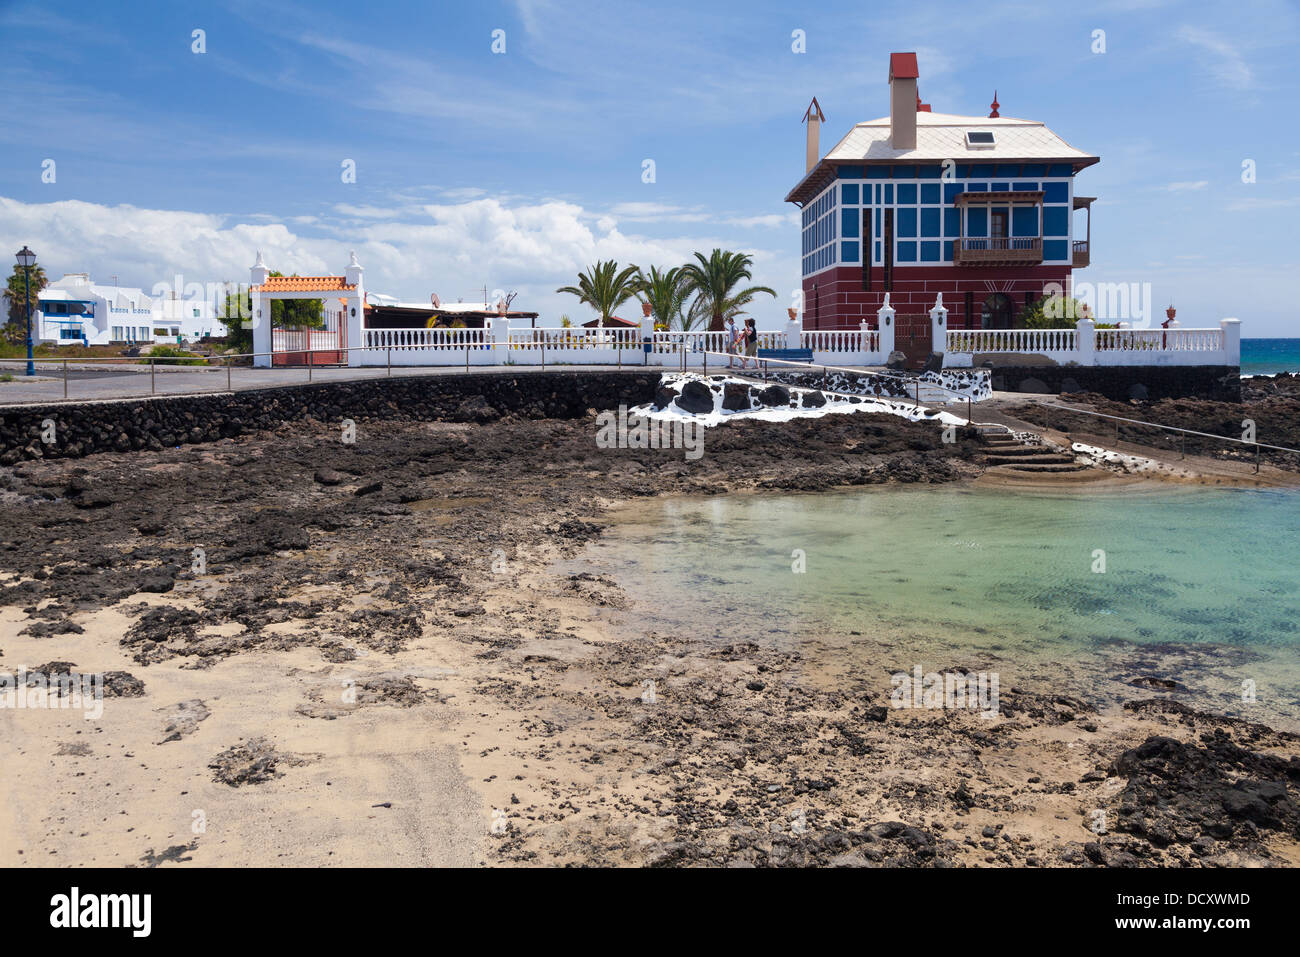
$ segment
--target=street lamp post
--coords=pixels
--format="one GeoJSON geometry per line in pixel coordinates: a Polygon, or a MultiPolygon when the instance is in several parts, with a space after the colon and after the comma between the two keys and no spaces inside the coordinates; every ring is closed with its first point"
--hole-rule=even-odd
{"type": "Polygon", "coordinates": [[[25,245],[16,255],[17,263],[23,267],[26,316],[27,376],[34,376],[33,343],[31,325],[30,282],[29,269],[36,261],[36,255],[25,245]]]}

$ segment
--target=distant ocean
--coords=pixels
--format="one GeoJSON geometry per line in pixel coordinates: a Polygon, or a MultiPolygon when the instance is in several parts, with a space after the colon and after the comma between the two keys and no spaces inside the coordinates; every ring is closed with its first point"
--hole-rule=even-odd
{"type": "Polygon", "coordinates": [[[1256,375],[1268,375],[1284,372],[1300,373],[1300,338],[1261,338],[1257,339],[1243,338],[1241,342],[1241,360],[1240,371],[1243,376],[1256,375]]]}

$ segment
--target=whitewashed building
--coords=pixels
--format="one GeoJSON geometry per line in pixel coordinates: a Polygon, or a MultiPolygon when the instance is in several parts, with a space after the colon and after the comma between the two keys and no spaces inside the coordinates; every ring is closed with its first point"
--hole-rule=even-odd
{"type": "Polygon", "coordinates": [[[173,294],[169,298],[150,296],[139,288],[92,282],[89,273],[70,273],[45,287],[39,294],[39,307],[33,315],[33,339],[47,343],[97,345],[165,342],[180,339],[193,340],[208,336],[225,334],[225,327],[216,319],[214,303],[206,297],[182,298],[173,294]]]}

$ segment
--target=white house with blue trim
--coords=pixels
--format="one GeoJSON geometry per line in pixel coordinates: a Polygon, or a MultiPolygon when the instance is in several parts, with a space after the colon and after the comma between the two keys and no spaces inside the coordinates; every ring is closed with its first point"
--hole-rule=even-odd
{"type": "Polygon", "coordinates": [[[70,273],[46,286],[39,294],[39,307],[33,315],[33,339],[49,343],[98,345],[148,343],[198,339],[204,336],[225,335],[225,327],[216,319],[214,304],[206,298],[166,298],[150,296],[140,288],[94,283],[88,273],[70,273]]]}

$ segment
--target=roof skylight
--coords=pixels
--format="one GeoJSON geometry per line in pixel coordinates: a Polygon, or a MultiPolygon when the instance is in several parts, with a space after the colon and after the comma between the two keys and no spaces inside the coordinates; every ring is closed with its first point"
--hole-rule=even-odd
{"type": "Polygon", "coordinates": [[[988,131],[968,130],[965,135],[967,147],[973,149],[989,149],[994,148],[995,144],[994,132],[988,131]]]}

